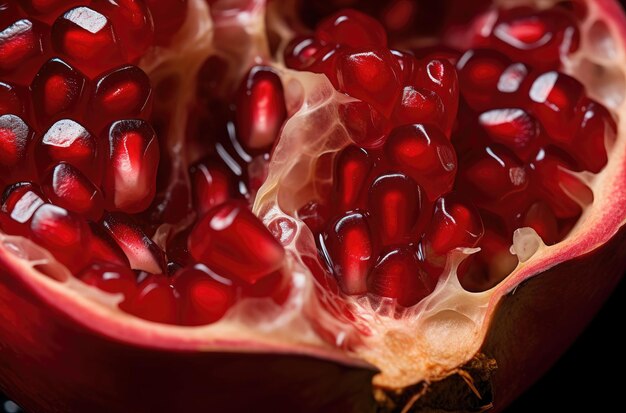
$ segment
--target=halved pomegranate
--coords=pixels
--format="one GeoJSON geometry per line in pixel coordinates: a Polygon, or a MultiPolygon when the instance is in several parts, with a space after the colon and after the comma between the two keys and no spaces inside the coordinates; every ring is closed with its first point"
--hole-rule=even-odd
{"type": "Polygon", "coordinates": [[[352,1],[348,10],[343,1],[185,0],[0,1],[0,183],[3,189],[0,210],[0,386],[30,412],[303,411],[348,412],[469,411],[502,410],[551,364],[591,318],[625,270],[626,174],[626,134],[623,123],[626,88],[626,17],[614,1],[352,1]]]}

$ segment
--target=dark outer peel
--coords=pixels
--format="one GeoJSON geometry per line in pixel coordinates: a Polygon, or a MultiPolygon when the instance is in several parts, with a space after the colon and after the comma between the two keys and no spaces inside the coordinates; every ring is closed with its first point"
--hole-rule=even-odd
{"type": "Polygon", "coordinates": [[[593,317],[617,285],[623,274],[623,267],[626,260],[626,228],[623,227],[611,241],[598,250],[579,258],[565,262],[556,267],[525,282],[501,301],[492,322],[497,328],[491,328],[481,351],[497,360],[498,368],[493,377],[494,395],[496,411],[500,411],[543,375],[580,333],[593,317]],[[586,313],[579,308],[586,308],[586,313]]]}

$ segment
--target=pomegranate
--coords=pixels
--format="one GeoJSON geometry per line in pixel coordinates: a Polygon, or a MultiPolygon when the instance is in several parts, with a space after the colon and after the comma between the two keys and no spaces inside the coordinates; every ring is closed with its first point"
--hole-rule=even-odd
{"type": "Polygon", "coordinates": [[[348,9],[343,1],[249,0],[0,1],[0,288],[0,387],[30,412],[86,412],[245,411],[501,411],[550,366],[596,312],[625,269],[626,175],[626,134],[624,127],[626,16],[614,1],[351,1],[348,9]]]}

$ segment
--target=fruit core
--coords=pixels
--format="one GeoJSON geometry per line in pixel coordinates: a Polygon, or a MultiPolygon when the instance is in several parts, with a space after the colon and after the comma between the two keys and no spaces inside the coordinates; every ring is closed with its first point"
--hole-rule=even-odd
{"type": "MultiPolygon", "coordinates": [[[[242,302],[255,302],[287,307],[300,288],[292,275],[294,250],[285,248],[304,232],[313,241],[297,260],[314,280],[316,293],[337,318],[355,321],[347,302],[362,297],[391,300],[398,310],[418,306],[450,273],[450,256],[456,251],[474,252],[455,270],[462,286],[469,291],[484,291],[500,283],[519,263],[509,249],[516,229],[531,227],[548,246],[565,239],[593,199],[588,178],[602,171],[608,160],[607,149],[617,133],[611,111],[592,98],[581,82],[564,71],[568,59],[581,48],[580,27],[587,13],[578,3],[562,2],[543,10],[527,8],[480,8],[433,28],[412,23],[401,18],[392,5],[381,11],[370,5],[360,11],[303,4],[299,11],[310,20],[266,57],[233,64],[226,53],[214,53],[202,59],[197,78],[181,79],[158,66],[189,28],[194,2],[183,0],[153,1],[94,1],[0,2],[0,183],[4,189],[1,202],[0,227],[5,234],[28,239],[47,251],[82,283],[121,297],[119,309],[144,319],[167,324],[194,326],[215,323],[242,302]],[[294,198],[280,219],[260,220],[277,156],[301,157],[303,148],[287,141],[300,108],[292,79],[312,73],[324,75],[333,92],[325,119],[301,132],[314,140],[331,121],[340,126],[341,134],[329,134],[308,157],[308,176],[293,170],[283,181],[306,181],[306,192],[280,195],[294,198]],[[443,42],[427,45],[402,40],[423,37],[418,25],[443,42]],[[170,104],[183,94],[188,105],[170,104]],[[464,30],[469,34],[460,41],[453,33],[464,30]]],[[[220,9],[210,10],[216,20],[220,9]]]]}

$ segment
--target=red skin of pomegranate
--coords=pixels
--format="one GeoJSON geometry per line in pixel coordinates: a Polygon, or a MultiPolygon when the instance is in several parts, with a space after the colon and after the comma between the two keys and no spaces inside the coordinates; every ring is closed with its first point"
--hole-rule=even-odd
{"type": "MultiPolygon", "coordinates": [[[[51,300],[52,295],[21,275],[5,251],[0,249],[0,387],[30,413],[47,412],[197,412],[206,411],[225,412],[262,411],[281,412],[373,412],[376,408],[371,381],[376,370],[356,363],[352,365],[327,357],[290,352],[288,348],[256,348],[246,352],[245,343],[233,343],[224,338],[223,346],[233,348],[233,352],[206,351],[183,339],[150,339],[147,334],[135,337],[137,330],[122,331],[100,314],[78,314],[79,306],[66,299],[51,300]]],[[[612,239],[589,253],[575,258],[575,250],[555,258],[562,263],[524,282],[498,303],[481,353],[497,361],[498,369],[492,377],[495,411],[500,411],[547,370],[587,324],[617,284],[622,274],[626,260],[626,229],[622,228],[612,239]]],[[[618,22],[622,37],[626,38],[626,18],[617,3],[612,0],[597,0],[607,15],[618,22]]],[[[621,167],[615,199],[622,200],[626,197],[626,168],[621,167]]],[[[626,214],[623,205],[614,209],[619,215],[612,224],[617,226],[624,222],[626,214]]],[[[585,237],[578,250],[594,249],[594,237],[585,237]]],[[[595,228],[594,233],[608,232],[610,228],[595,228]]]]}

